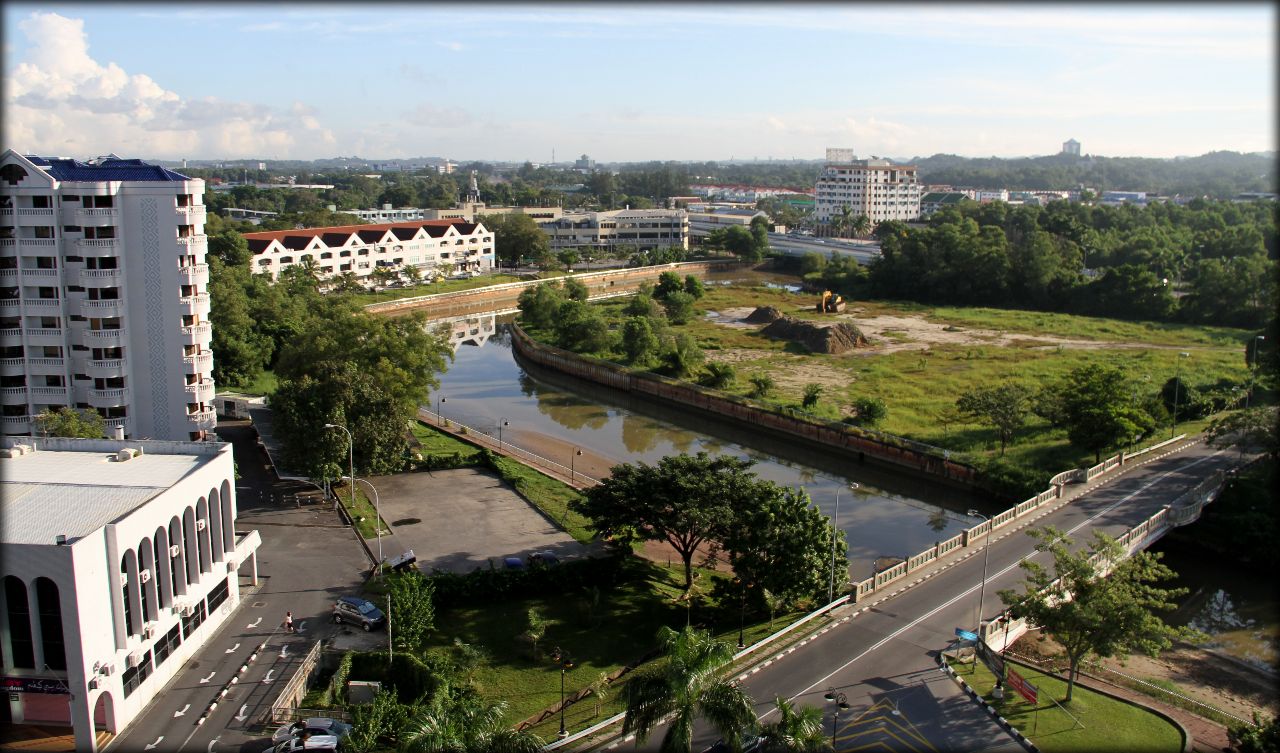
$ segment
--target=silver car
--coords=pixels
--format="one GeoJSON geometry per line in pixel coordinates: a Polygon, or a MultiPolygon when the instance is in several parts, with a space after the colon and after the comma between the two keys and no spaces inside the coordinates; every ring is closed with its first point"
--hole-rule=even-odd
{"type": "Polygon", "coordinates": [[[332,735],[306,735],[287,739],[266,749],[261,753],[292,753],[306,751],[327,751],[331,753],[338,750],[339,744],[339,738],[332,735]]]}
{"type": "Polygon", "coordinates": [[[289,725],[279,727],[272,736],[272,745],[277,745],[300,735],[304,732],[310,732],[313,740],[316,736],[332,736],[338,738],[346,736],[350,731],[352,725],[330,718],[319,717],[304,719],[289,725]]]}

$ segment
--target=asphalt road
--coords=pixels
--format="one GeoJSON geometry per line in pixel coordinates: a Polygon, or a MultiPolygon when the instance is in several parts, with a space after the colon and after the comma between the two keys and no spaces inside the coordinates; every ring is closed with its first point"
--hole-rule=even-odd
{"type": "Polygon", "coordinates": [[[242,590],[242,599],[237,611],[153,700],[147,710],[106,748],[110,751],[240,751],[256,753],[270,746],[269,735],[259,722],[313,643],[343,630],[330,621],[332,601],[339,595],[357,592],[372,566],[351,529],[342,525],[335,511],[326,505],[301,505],[280,502],[282,493],[298,491],[286,484],[277,484],[264,467],[253,430],[244,421],[219,425],[218,432],[224,441],[232,441],[237,468],[238,530],[259,529],[263,543],[258,551],[259,587],[256,592],[242,590]],[[280,626],[287,610],[293,613],[298,632],[286,635],[280,626]],[[214,700],[220,701],[203,724],[196,722],[214,700]],[[234,675],[240,680],[219,700],[219,693],[234,675]],[[257,649],[257,659],[241,674],[239,670],[257,649]]]}
{"type": "MultiPolygon", "coordinates": [[[[980,598],[984,621],[996,618],[1004,608],[995,592],[1006,587],[1020,590],[1024,574],[1018,564],[1025,558],[1042,558],[1025,532],[1028,527],[1051,525],[1070,534],[1080,547],[1096,529],[1115,537],[1143,520],[1213,472],[1233,466],[1236,454],[1197,445],[1144,463],[1111,480],[1099,483],[1071,502],[1031,520],[1016,523],[993,534],[988,553],[980,545],[962,559],[952,561],[900,593],[836,610],[828,627],[797,646],[770,657],[738,677],[745,690],[759,702],[755,709],[765,722],[772,720],[773,698],[780,696],[802,705],[823,707],[826,729],[831,730],[833,704],[822,697],[829,689],[846,695],[850,709],[842,713],[837,728],[837,750],[970,751],[1019,749],[1018,745],[937,669],[934,656],[954,639],[956,628],[975,629],[980,598]],[[988,558],[986,585],[983,589],[984,560],[988,558]]],[[[702,750],[718,737],[704,725],[697,729],[694,750],[702,750]]],[[[655,747],[664,729],[655,731],[646,748],[655,747]]],[[[633,749],[635,742],[623,741],[618,749],[633,749]]]]}

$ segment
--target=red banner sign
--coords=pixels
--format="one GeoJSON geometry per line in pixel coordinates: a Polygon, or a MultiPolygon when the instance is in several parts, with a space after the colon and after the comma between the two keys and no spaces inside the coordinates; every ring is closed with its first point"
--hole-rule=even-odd
{"type": "Polygon", "coordinates": [[[1007,672],[1007,680],[1009,685],[1027,701],[1032,704],[1036,704],[1038,697],[1038,691],[1036,687],[1022,677],[1011,666],[1007,672]]]}

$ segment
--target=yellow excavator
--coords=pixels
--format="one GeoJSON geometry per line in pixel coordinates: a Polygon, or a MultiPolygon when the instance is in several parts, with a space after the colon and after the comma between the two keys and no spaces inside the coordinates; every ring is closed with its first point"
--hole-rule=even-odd
{"type": "Polygon", "coordinates": [[[824,291],[820,300],[816,306],[818,313],[835,313],[842,312],[846,305],[842,298],[839,294],[834,294],[830,291],[824,291]]]}

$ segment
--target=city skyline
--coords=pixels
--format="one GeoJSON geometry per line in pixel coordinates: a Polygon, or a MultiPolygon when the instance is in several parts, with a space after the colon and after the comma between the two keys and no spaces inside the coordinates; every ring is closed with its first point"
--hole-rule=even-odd
{"type": "Polygon", "coordinates": [[[179,6],[10,3],[4,9],[5,146],[24,152],[83,158],[107,153],[170,160],[442,157],[457,160],[569,162],[584,152],[597,161],[821,159],[826,147],[848,147],[860,156],[922,157],[945,152],[971,157],[1053,155],[1072,137],[1086,154],[1170,158],[1223,150],[1250,152],[1275,149],[1275,9],[1268,4],[1083,6],[961,5],[563,5],[179,6]]]}

